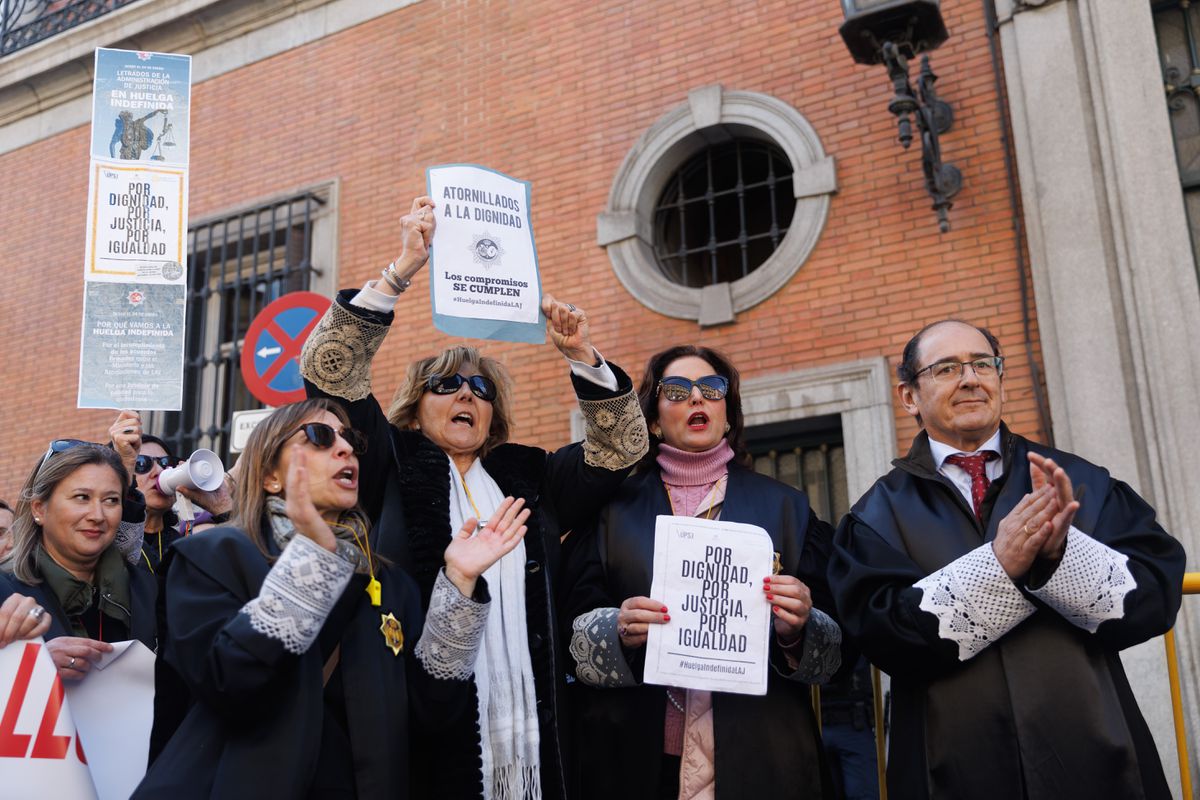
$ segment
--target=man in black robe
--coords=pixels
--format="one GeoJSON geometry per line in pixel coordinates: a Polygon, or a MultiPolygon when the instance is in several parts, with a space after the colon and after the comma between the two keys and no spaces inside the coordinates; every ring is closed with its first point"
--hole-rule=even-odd
{"type": "Polygon", "coordinates": [[[974,800],[1043,800],[1170,797],[1158,754],[1122,668],[1118,651],[1168,631],[1180,606],[1184,555],[1181,545],[1156,523],[1154,510],[1126,484],[1077,456],[1040,445],[1010,432],[1002,422],[1003,356],[991,332],[952,319],[925,327],[907,344],[898,370],[900,403],[923,427],[908,453],[860,499],[838,529],[829,577],[843,627],[873,663],[892,676],[893,708],[888,771],[889,795],[894,798],[970,798],[974,800]]]}

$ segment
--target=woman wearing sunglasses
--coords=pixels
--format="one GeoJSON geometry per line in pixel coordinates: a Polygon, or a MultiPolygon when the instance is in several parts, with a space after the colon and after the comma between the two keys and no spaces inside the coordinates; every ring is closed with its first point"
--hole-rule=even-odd
{"type": "Polygon", "coordinates": [[[503,797],[554,800],[566,796],[565,763],[560,727],[565,666],[554,612],[561,534],[581,526],[610,498],[646,448],[646,430],[630,380],[617,366],[605,362],[591,345],[585,312],[543,296],[549,338],[571,364],[572,382],[585,421],[585,441],[550,452],[508,442],[513,418],[511,383],[502,364],[470,347],[454,347],[411,364],[386,416],[373,398],[369,381],[372,359],[388,330],[398,298],[426,261],[434,229],[434,204],[429,198],[418,198],[401,221],[401,256],[361,291],[343,291],[305,344],[300,366],[311,394],[335,397],[371,444],[362,464],[362,502],[375,525],[378,547],[412,572],[427,603],[445,543],[466,517],[489,515],[506,495],[525,498],[533,511],[526,540],[487,574],[497,612],[491,616],[474,678],[476,715],[449,730],[421,736],[419,756],[425,781],[417,796],[451,798],[503,797]]]}
{"type": "Polygon", "coordinates": [[[336,403],[309,400],[279,408],[251,433],[242,458],[242,478],[237,482],[233,524],[176,542],[163,564],[163,628],[156,683],[160,694],[185,685],[192,700],[185,707],[156,703],[151,767],[134,797],[408,797],[409,717],[428,729],[474,718],[468,679],[492,605],[482,573],[521,542],[529,512],[508,497],[478,532],[472,517],[445,543],[425,627],[414,582],[376,550],[368,539],[369,522],[357,507],[363,441],[336,403]]]}
{"type": "Polygon", "coordinates": [[[118,532],[123,526],[140,528],[140,522],[124,525],[122,517],[129,477],[118,455],[107,446],[74,440],[55,440],[24,483],[13,527],[13,549],[0,566],[6,574],[0,581],[0,597],[14,592],[34,598],[52,620],[45,634],[49,651],[61,679],[82,680],[101,657],[112,650],[111,643],[136,638],[152,650],[156,647],[155,599],[157,590],[153,576],[128,562],[117,544],[118,532]]]}
{"type": "Polygon", "coordinates": [[[738,372],[724,356],[706,347],[676,346],[650,357],[638,395],[652,435],[651,450],[618,496],[601,514],[595,533],[582,539],[572,551],[566,573],[568,597],[563,618],[577,677],[575,693],[576,733],[589,743],[580,748],[580,797],[637,800],[769,797],[819,798],[833,796],[810,700],[810,684],[825,682],[840,667],[842,631],[832,617],[833,606],[824,575],[833,529],[815,516],[804,493],[752,471],[742,438],[743,424],[738,372]],[[775,548],[775,574],[755,577],[772,607],[771,663],[766,696],[706,692],[641,684],[649,626],[669,622],[672,609],[649,596],[653,574],[655,518],[670,514],[754,524],[769,532],[775,548]]]}
{"type": "MultiPolygon", "coordinates": [[[[161,438],[144,433],[141,417],[136,411],[122,410],[109,429],[110,441],[128,470],[132,473],[145,504],[144,536],[138,556],[140,565],[153,573],[157,571],[164,556],[171,544],[194,530],[193,523],[181,521],[175,512],[176,494],[164,492],[160,489],[158,479],[163,471],[178,464],[179,460],[161,438]]],[[[204,509],[218,514],[217,519],[221,521],[228,519],[231,503],[229,483],[212,492],[181,489],[181,493],[204,509]]]]}

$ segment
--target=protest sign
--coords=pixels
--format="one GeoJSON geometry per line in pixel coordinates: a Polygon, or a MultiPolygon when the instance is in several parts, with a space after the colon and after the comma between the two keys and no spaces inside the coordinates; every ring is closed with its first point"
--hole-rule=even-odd
{"type": "Polygon", "coordinates": [[[466,164],[452,164],[427,168],[428,195],[434,200],[437,221],[429,267],[433,320],[438,329],[457,336],[543,344],[545,320],[540,311],[541,288],[530,214],[530,184],[481,166],[466,164]]]}
{"type": "Polygon", "coordinates": [[[169,285],[112,283],[89,280],[86,284],[81,348],[78,408],[97,408],[179,409],[182,400],[183,382],[183,348],[185,309],[185,287],[169,285]]]}
{"type": "Polygon", "coordinates": [[[84,750],[89,756],[88,766],[99,800],[126,800],[144,777],[147,766],[154,701],[154,653],[137,640],[114,643],[113,651],[104,655],[83,680],[68,683],[66,693],[84,750]]]}
{"type": "Polygon", "coordinates": [[[654,561],[651,596],[668,606],[671,619],[667,624],[649,626],[644,677],[644,683],[705,690],[758,695],[766,694],[771,611],[761,589],[762,579],[771,574],[774,550],[769,533],[757,526],[716,520],[660,515],[656,519],[654,561]]]}
{"type": "Polygon", "coordinates": [[[145,410],[177,410],[181,409],[185,332],[187,213],[191,60],[189,56],[105,49],[96,50],[85,268],[85,294],[81,336],[78,408],[139,408],[145,410]]]}
{"type": "Polygon", "coordinates": [[[150,162],[187,166],[190,128],[190,56],[160,53],[140,52],[100,48],[96,52],[93,97],[93,119],[91,153],[93,159],[150,162]]]}
{"type": "Polygon", "coordinates": [[[42,640],[15,642],[0,650],[0,701],[4,705],[0,720],[0,800],[25,800],[32,797],[96,798],[97,794],[89,774],[85,752],[76,731],[69,699],[64,696],[64,688],[42,640]]]}

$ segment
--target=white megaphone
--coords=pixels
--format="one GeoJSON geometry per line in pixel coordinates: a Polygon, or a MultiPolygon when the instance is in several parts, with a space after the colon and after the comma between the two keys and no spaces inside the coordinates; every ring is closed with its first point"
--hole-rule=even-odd
{"type": "Polygon", "coordinates": [[[195,450],[187,461],[162,471],[157,478],[157,488],[165,495],[174,494],[178,488],[182,487],[204,491],[213,491],[222,485],[225,473],[221,459],[213,452],[206,449],[195,450]]]}

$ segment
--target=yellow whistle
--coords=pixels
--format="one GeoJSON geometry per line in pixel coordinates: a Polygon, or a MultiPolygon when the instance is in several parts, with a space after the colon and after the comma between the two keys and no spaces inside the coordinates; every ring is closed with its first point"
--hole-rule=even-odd
{"type": "Polygon", "coordinates": [[[372,577],[366,587],[366,591],[370,599],[371,605],[377,607],[381,606],[381,584],[376,578],[372,577]]]}

